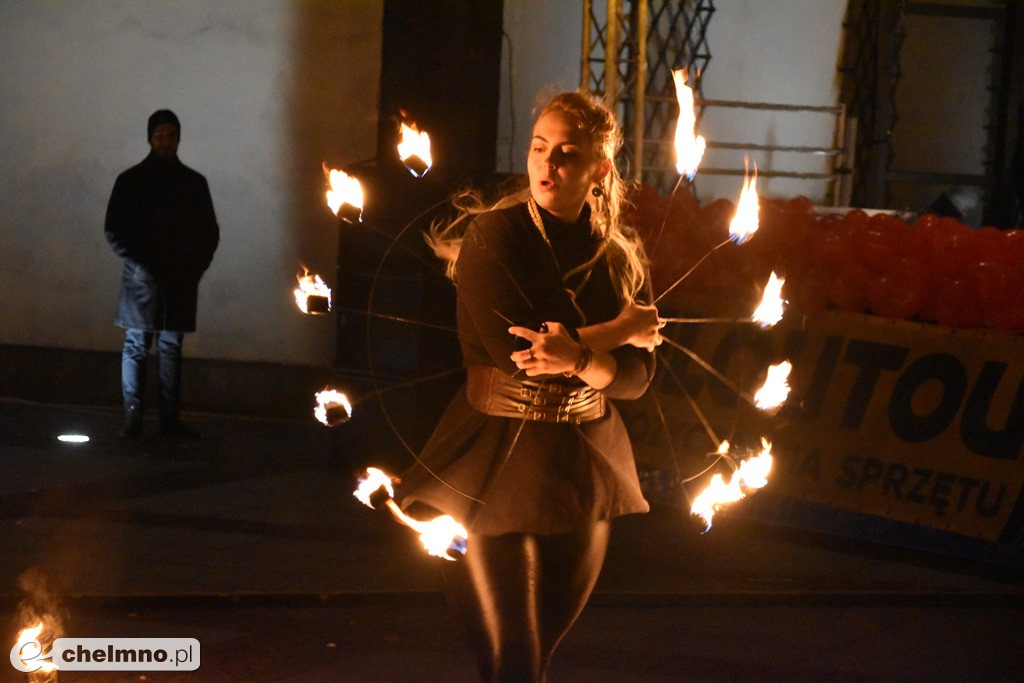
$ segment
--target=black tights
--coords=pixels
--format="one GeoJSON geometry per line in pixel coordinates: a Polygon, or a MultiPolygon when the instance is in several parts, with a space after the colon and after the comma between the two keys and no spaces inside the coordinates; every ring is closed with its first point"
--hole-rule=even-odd
{"type": "Polygon", "coordinates": [[[471,536],[465,557],[456,562],[443,562],[442,574],[448,598],[459,614],[478,659],[482,681],[543,681],[554,649],[580,614],[598,578],[607,548],[610,525],[608,521],[600,521],[593,526],[577,532],[556,535],[508,534],[500,536],[471,536]]]}

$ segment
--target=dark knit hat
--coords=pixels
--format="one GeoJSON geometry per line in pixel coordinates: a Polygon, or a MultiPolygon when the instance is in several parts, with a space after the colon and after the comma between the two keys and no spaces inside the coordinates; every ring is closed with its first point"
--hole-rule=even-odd
{"type": "Polygon", "coordinates": [[[176,115],[170,109],[162,109],[155,112],[149,117],[147,127],[147,141],[151,140],[156,127],[167,122],[177,127],[180,138],[180,123],[176,115]]]}

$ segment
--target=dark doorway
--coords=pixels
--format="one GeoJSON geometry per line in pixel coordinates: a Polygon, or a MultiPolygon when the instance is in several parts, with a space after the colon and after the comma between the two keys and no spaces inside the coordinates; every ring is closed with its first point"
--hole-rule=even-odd
{"type": "Polygon", "coordinates": [[[378,153],[382,156],[392,153],[399,132],[394,121],[404,110],[422,129],[430,131],[435,161],[440,169],[491,172],[495,166],[497,124],[500,78],[503,0],[387,0],[384,7],[379,142],[378,153]]]}

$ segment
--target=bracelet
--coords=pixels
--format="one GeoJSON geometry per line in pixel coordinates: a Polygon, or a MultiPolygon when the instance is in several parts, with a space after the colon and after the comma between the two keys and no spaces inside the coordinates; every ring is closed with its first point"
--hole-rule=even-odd
{"type": "Polygon", "coordinates": [[[592,349],[585,344],[580,344],[580,353],[575,366],[573,370],[563,372],[564,377],[572,377],[578,375],[587,371],[592,364],[594,355],[592,349]]]}

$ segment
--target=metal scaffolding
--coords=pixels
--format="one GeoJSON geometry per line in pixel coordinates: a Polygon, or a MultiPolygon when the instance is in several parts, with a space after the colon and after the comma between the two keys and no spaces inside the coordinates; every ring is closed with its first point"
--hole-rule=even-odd
{"type": "Polygon", "coordinates": [[[687,69],[688,83],[699,97],[701,90],[701,77],[711,58],[706,37],[707,26],[714,11],[714,0],[584,0],[584,17],[581,74],[581,88],[601,94],[619,117],[626,140],[618,160],[628,177],[660,187],[675,182],[673,151],[670,144],[677,116],[675,90],[672,75],[673,69],[687,69]]]}
{"type": "MultiPolygon", "coordinates": [[[[708,107],[750,109],[799,114],[817,114],[834,118],[834,135],[831,146],[797,144],[779,145],[742,141],[708,140],[708,149],[793,153],[831,159],[831,169],[815,172],[770,168],[758,168],[758,175],[819,182],[830,180],[833,205],[849,200],[852,157],[848,134],[854,122],[847,119],[844,105],[799,105],[759,102],[741,102],[703,99],[702,79],[711,58],[706,29],[715,10],[713,0],[585,0],[581,72],[581,88],[602,94],[622,123],[625,143],[617,161],[627,178],[648,184],[664,192],[671,190],[677,180],[673,142],[678,110],[672,70],[686,69],[686,82],[694,90],[698,121],[708,107]]],[[[704,175],[744,175],[745,168],[712,168],[704,165],[699,172],[704,175]]]]}

